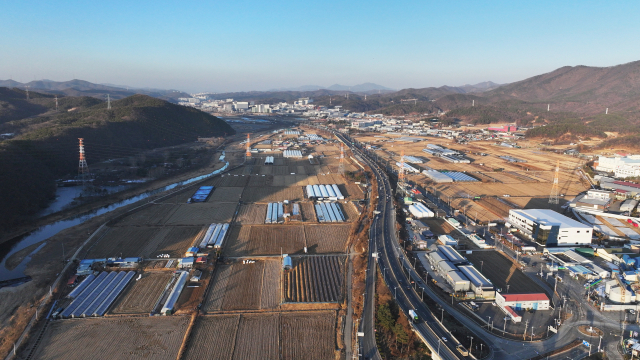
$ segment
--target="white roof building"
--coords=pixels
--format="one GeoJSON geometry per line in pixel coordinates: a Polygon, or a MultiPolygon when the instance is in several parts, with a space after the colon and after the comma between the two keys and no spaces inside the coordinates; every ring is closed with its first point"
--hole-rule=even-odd
{"type": "Polygon", "coordinates": [[[531,209],[527,210],[511,209],[509,212],[509,222],[523,233],[541,245],[546,246],[570,246],[591,244],[593,228],[551,210],[545,209],[531,209]]]}

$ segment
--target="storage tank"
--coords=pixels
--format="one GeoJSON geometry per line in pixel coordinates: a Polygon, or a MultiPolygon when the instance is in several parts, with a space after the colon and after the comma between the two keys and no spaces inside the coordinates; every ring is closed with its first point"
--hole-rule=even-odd
{"type": "Polygon", "coordinates": [[[284,270],[288,270],[292,269],[292,258],[287,254],[283,254],[283,268],[284,270]]]}

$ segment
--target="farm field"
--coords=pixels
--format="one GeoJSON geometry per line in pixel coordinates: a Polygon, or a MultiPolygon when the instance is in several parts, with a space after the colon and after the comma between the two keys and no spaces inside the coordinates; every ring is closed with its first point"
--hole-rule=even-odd
{"type": "Polygon", "coordinates": [[[242,198],[244,202],[280,202],[285,200],[294,201],[300,201],[304,199],[304,195],[301,187],[295,186],[290,187],[280,186],[270,186],[268,187],[249,187],[245,188],[242,198]]]}
{"type": "Polygon", "coordinates": [[[311,256],[307,257],[293,257],[293,269],[284,272],[284,286],[285,300],[289,302],[338,302],[342,300],[343,269],[345,260],[343,256],[311,256]]]}
{"type": "Polygon", "coordinates": [[[104,237],[99,238],[89,250],[85,258],[95,258],[118,257],[121,255],[124,257],[134,257],[153,258],[160,254],[168,254],[172,257],[178,257],[183,256],[188,247],[193,244],[196,239],[203,230],[203,226],[159,227],[145,227],[124,226],[110,228],[104,237]]]}
{"type": "Polygon", "coordinates": [[[217,187],[214,191],[210,196],[207,202],[237,202],[242,194],[244,188],[238,187],[217,187]]]}
{"type": "Polygon", "coordinates": [[[346,245],[352,225],[350,224],[331,225],[327,224],[320,224],[318,225],[305,225],[304,230],[308,252],[311,253],[329,253],[344,252],[346,249],[346,245]]]}
{"type": "Polygon", "coordinates": [[[191,360],[202,360],[206,359],[219,360],[230,360],[232,357],[235,343],[236,335],[240,319],[240,315],[217,315],[213,316],[202,316],[197,318],[184,359],[191,360]]]}
{"type": "Polygon", "coordinates": [[[166,271],[161,272],[150,272],[144,273],[141,279],[137,281],[132,281],[116,302],[110,312],[112,314],[149,314],[153,309],[153,307],[165,288],[173,273],[166,271]]]}
{"type": "MultiPolygon", "coordinates": [[[[135,212],[119,221],[118,221],[117,225],[121,226],[124,225],[163,225],[178,208],[175,204],[162,204],[152,204],[141,210],[135,212]]],[[[189,195],[183,195],[184,199],[180,203],[185,202],[189,195]]]]}
{"type": "Polygon", "coordinates": [[[294,253],[303,252],[305,246],[304,230],[302,225],[255,225],[249,226],[233,227],[232,231],[224,251],[225,256],[277,255],[281,253],[294,253]]]}
{"type": "Polygon", "coordinates": [[[280,314],[276,313],[274,314],[242,314],[237,332],[235,346],[232,360],[238,360],[269,359],[280,360],[280,352],[279,348],[280,338],[280,314]]]}
{"type": "Polygon", "coordinates": [[[280,276],[281,262],[277,260],[261,260],[248,264],[244,264],[239,260],[231,264],[224,264],[217,267],[213,287],[205,299],[203,307],[204,312],[268,309],[275,308],[280,305],[280,276]]]}
{"type": "Polygon", "coordinates": [[[240,225],[249,225],[264,224],[267,210],[267,204],[244,204],[240,207],[238,215],[236,219],[236,223],[240,225]]]}
{"type": "Polygon", "coordinates": [[[282,359],[285,360],[308,359],[335,359],[335,343],[336,323],[335,312],[326,312],[282,313],[280,321],[281,327],[282,359]]]}
{"type": "Polygon", "coordinates": [[[249,180],[249,177],[245,176],[237,175],[230,175],[226,174],[215,178],[211,185],[218,187],[245,187],[249,180]]]}
{"type": "Polygon", "coordinates": [[[508,259],[503,255],[497,251],[474,251],[470,254],[468,253],[464,255],[479,271],[482,267],[482,274],[492,282],[497,288],[501,288],[505,292],[509,284],[509,293],[517,294],[518,293],[545,293],[544,289],[532,280],[519,269],[508,259]]]}
{"type": "Polygon", "coordinates": [[[173,214],[165,223],[167,225],[208,225],[212,223],[226,223],[230,222],[237,207],[237,203],[194,203],[192,204],[185,204],[179,205],[177,210],[173,214]]]}
{"type": "Polygon", "coordinates": [[[123,257],[131,257],[138,256],[149,242],[163,238],[169,232],[170,228],[150,227],[122,226],[124,227],[110,227],[104,235],[96,240],[93,245],[89,248],[85,258],[97,258],[118,257],[122,254],[123,257]]]}
{"type": "Polygon", "coordinates": [[[189,321],[189,317],[168,316],[168,317],[107,318],[63,320],[53,322],[46,331],[35,353],[35,359],[98,360],[142,359],[140,358],[174,360],[184,337],[189,321]]]}

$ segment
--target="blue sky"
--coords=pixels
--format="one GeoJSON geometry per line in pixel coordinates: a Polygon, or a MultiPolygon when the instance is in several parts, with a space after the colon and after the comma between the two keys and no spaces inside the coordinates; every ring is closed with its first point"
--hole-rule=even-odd
{"type": "Polygon", "coordinates": [[[290,1],[248,1],[188,2],[166,1],[20,1],[3,1],[0,20],[0,79],[12,78],[23,82],[44,78],[61,81],[77,78],[93,82],[196,91],[232,91],[257,90],[313,84],[327,87],[336,83],[347,85],[371,82],[394,88],[460,85],[490,80],[499,83],[513,82],[567,65],[611,66],[640,59],[639,35],[640,1],[528,1],[525,6],[518,1],[334,1],[312,2],[290,1]]]}

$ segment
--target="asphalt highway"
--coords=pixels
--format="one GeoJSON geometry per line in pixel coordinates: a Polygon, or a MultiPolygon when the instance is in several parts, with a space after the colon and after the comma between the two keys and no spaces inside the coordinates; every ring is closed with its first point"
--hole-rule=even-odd
{"type": "MultiPolygon", "coordinates": [[[[373,283],[375,279],[375,260],[399,306],[408,316],[408,311],[412,309],[419,315],[419,321],[413,324],[415,330],[429,345],[433,350],[433,358],[452,359],[465,359],[455,348],[456,344],[448,330],[439,323],[439,314],[433,314],[421,300],[421,296],[428,296],[439,304],[445,311],[453,316],[489,346],[490,354],[486,359],[490,360],[527,359],[567,345],[576,339],[586,338],[576,329],[580,325],[590,325],[603,328],[607,331],[612,330],[621,325],[600,318],[586,307],[581,311],[588,316],[574,316],[565,322],[556,335],[543,341],[530,342],[509,340],[491,334],[456,308],[433,292],[416,273],[400,248],[395,230],[396,220],[396,213],[393,203],[393,194],[387,174],[366,154],[359,144],[342,134],[336,133],[337,137],[352,149],[353,153],[370,167],[375,175],[378,183],[379,200],[377,209],[380,213],[376,215],[372,224],[368,273],[367,277],[364,316],[360,329],[364,333],[360,349],[361,359],[380,359],[375,342],[374,323],[374,293],[373,283]],[[377,252],[377,259],[371,255],[377,252]]],[[[603,347],[615,349],[615,336],[608,336],[603,341],[603,347]]],[[[571,352],[578,358],[583,357],[585,352],[578,349],[571,352]]],[[[613,358],[621,358],[619,354],[609,350],[607,355],[613,358]]],[[[627,330],[638,326],[627,326],[627,330]]],[[[565,358],[559,355],[553,358],[565,358]]]]}

